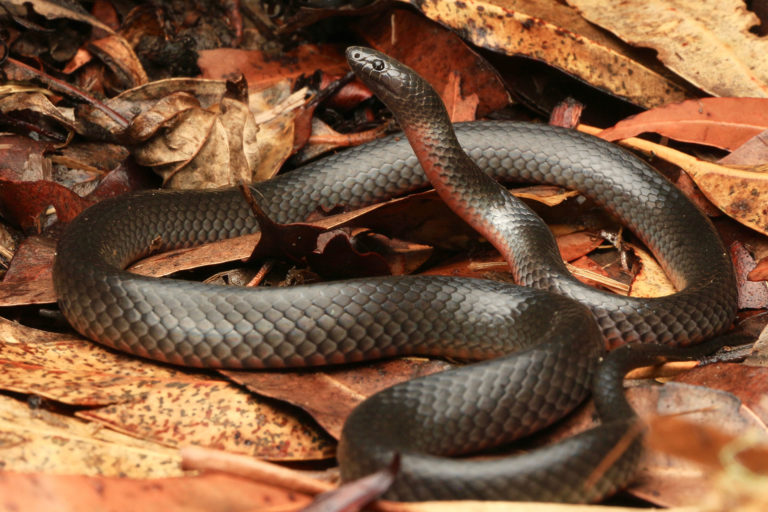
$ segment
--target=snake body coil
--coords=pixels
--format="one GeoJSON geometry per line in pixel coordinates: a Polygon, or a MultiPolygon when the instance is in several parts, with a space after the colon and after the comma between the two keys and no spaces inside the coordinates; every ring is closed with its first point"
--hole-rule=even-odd
{"type": "MultiPolygon", "coordinates": [[[[564,415],[587,395],[605,341],[611,345],[639,341],[684,346],[727,329],[735,314],[735,282],[730,262],[711,223],[675,188],[648,166],[617,147],[591,137],[554,127],[512,123],[478,123],[456,126],[459,140],[474,162],[495,178],[550,183],[577,189],[603,206],[633,230],[658,257],[680,291],[667,297],[641,300],[615,296],[583,286],[567,274],[548,230],[529,210],[482,176],[457,147],[438,97],[414,71],[373,50],[352,47],[347,54],[352,67],[394,111],[440,194],[463,216],[508,257],[517,281],[551,292],[486,281],[428,277],[382,278],[276,289],[250,289],[146,278],[122,271],[127,264],[153,250],[188,246],[257,231],[248,206],[238,190],[150,192],[100,202],[73,221],[59,243],[53,276],[62,312],[79,332],[108,346],[165,362],[200,367],[256,368],[332,364],[405,354],[431,354],[474,359],[496,358],[390,388],[363,403],[346,423],[339,451],[344,478],[355,478],[386,464],[394,451],[403,452],[402,469],[389,496],[401,499],[475,498],[580,501],[596,499],[626,482],[637,454],[636,444],[587,487],[587,478],[626,430],[632,414],[621,406],[620,376],[602,402],[620,404],[621,418],[606,423],[600,436],[585,434],[520,457],[478,462],[435,458],[487,448],[535,431],[564,415]]],[[[361,206],[424,187],[428,182],[407,142],[391,137],[335,156],[254,187],[266,213],[279,222],[299,221],[318,207],[361,206]]]]}

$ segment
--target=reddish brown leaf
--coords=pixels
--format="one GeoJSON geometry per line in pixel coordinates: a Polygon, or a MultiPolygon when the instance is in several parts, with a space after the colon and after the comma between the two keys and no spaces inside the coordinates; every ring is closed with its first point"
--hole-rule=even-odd
{"type": "Polygon", "coordinates": [[[450,73],[442,95],[445,101],[445,105],[451,120],[453,123],[468,121],[472,121],[476,119],[476,113],[479,102],[478,94],[474,93],[467,95],[462,95],[461,80],[461,75],[455,70],[450,73]]]}
{"type": "MultiPolygon", "coordinates": [[[[328,106],[345,110],[351,109],[360,103],[372,97],[373,93],[363,84],[358,80],[352,80],[328,99],[326,103],[328,106]]],[[[328,86],[335,81],[342,77],[337,75],[331,76],[324,73],[321,78],[320,87],[322,89],[328,86]]]]}
{"type": "Polygon", "coordinates": [[[53,205],[60,221],[65,223],[70,221],[92,203],[82,198],[65,187],[49,181],[11,182],[0,178],[0,209],[5,216],[17,224],[25,230],[32,230],[41,231],[42,227],[41,220],[48,207],[53,205]]]}
{"type": "Polygon", "coordinates": [[[768,129],[756,135],[737,148],[728,155],[717,162],[724,165],[747,166],[760,166],[768,163],[768,129]]]}
{"type": "Polygon", "coordinates": [[[43,238],[34,236],[30,236],[21,242],[2,281],[3,284],[14,282],[51,281],[52,279],[52,265],[55,252],[55,242],[48,238],[43,238]]]}
{"type": "Polygon", "coordinates": [[[566,234],[556,237],[557,243],[564,261],[570,262],[584,256],[601,245],[605,239],[588,231],[577,231],[577,232],[566,234]]]}
{"type": "Polygon", "coordinates": [[[9,282],[0,282],[0,307],[55,303],[57,299],[52,279],[36,279],[31,281],[9,282]]]}
{"type": "Polygon", "coordinates": [[[287,52],[279,59],[272,59],[263,52],[234,49],[201,50],[198,62],[203,78],[225,78],[241,73],[245,76],[250,88],[262,89],[272,85],[286,78],[295,78],[302,74],[310,75],[320,68],[328,74],[345,74],[349,69],[342,54],[336,47],[329,45],[313,45],[306,44],[298,46],[294,51],[287,52]]]}
{"type": "Polygon", "coordinates": [[[122,36],[110,35],[103,38],[90,42],[88,46],[89,50],[108,66],[118,79],[122,87],[126,88],[130,88],[138,86],[148,82],[148,78],[142,65],[129,43],[122,36]]]}
{"type": "Polygon", "coordinates": [[[575,128],[579,123],[584,106],[583,104],[573,99],[569,98],[557,104],[550,115],[549,124],[571,129],[575,128]]]}
{"type": "Polygon", "coordinates": [[[121,164],[106,174],[101,180],[97,186],[87,197],[89,200],[98,201],[106,198],[119,196],[126,193],[149,188],[153,185],[154,177],[149,174],[143,169],[134,164],[132,160],[127,160],[125,164],[121,164]]]}
{"type": "Polygon", "coordinates": [[[259,394],[287,401],[304,409],[329,433],[338,439],[344,422],[349,413],[366,398],[376,392],[400,382],[451,368],[449,364],[442,361],[408,358],[367,364],[362,366],[332,367],[310,371],[265,373],[230,371],[220,372],[259,394]]]}
{"type": "Polygon", "coordinates": [[[216,473],[182,478],[145,479],[131,479],[123,477],[96,477],[69,475],[24,474],[5,471],[0,474],[0,493],[8,510],[61,510],[64,504],[78,510],[102,511],[111,510],[141,510],[147,512],[183,512],[213,510],[226,510],[232,512],[247,512],[255,510],[268,510],[275,507],[285,510],[297,510],[310,501],[310,497],[241,478],[216,473]]]}
{"type": "Polygon", "coordinates": [[[693,369],[675,378],[676,381],[697,385],[729,392],[736,396],[755,413],[759,416],[762,421],[768,424],[768,403],[765,399],[768,394],[768,368],[759,366],[749,366],[741,364],[727,363],[717,363],[693,369]]]}
{"type": "MultiPolygon", "coordinates": [[[[682,457],[713,468],[724,469],[722,454],[737,442],[738,437],[711,426],[698,425],[683,418],[671,416],[661,416],[651,419],[648,440],[652,448],[678,457],[682,457]]],[[[768,446],[764,443],[751,443],[735,453],[735,458],[749,470],[764,475],[768,474],[768,446]]]]}
{"type": "Polygon", "coordinates": [[[50,163],[44,156],[53,148],[52,143],[36,141],[28,137],[12,135],[2,135],[0,139],[0,178],[10,181],[32,181],[44,179],[49,179],[52,173],[50,163]]]}
{"type": "Polygon", "coordinates": [[[760,98],[702,98],[656,108],[631,117],[600,133],[600,137],[610,141],[628,138],[646,132],[654,132],[677,140],[713,146],[732,151],[768,128],[768,99],[760,98]]]}
{"type": "Polygon", "coordinates": [[[360,252],[353,247],[350,238],[346,233],[338,231],[334,233],[326,233],[317,239],[317,248],[305,257],[313,270],[322,276],[329,278],[362,277],[388,275],[392,273],[385,259],[379,254],[375,252],[360,252]]]}
{"type": "Polygon", "coordinates": [[[748,280],[753,282],[764,281],[768,280],[768,257],[760,260],[750,272],[747,276],[748,280]]]}
{"type": "Polygon", "coordinates": [[[758,309],[768,307],[768,290],[762,282],[755,282],[748,279],[749,274],[756,266],[754,259],[744,245],[739,242],[733,242],[730,246],[730,252],[735,268],[739,294],[739,309],[747,308],[758,309]]]}
{"type": "Polygon", "coordinates": [[[447,87],[451,80],[451,74],[457,73],[463,97],[468,98],[476,94],[479,101],[476,114],[480,117],[506,106],[509,101],[507,93],[501,80],[496,72],[486,61],[468,47],[458,36],[423,17],[409,11],[399,9],[379,17],[364,19],[357,27],[357,32],[373,47],[403,62],[416,70],[429,81],[447,104],[454,105],[456,87],[447,87]]]}

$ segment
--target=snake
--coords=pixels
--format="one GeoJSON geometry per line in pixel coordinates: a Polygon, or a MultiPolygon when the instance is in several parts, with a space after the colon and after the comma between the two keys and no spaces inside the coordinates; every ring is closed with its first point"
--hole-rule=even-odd
{"type": "Polygon", "coordinates": [[[619,147],[589,135],[549,125],[508,121],[482,121],[452,125],[437,93],[415,70],[369,47],[349,47],[346,54],[351,68],[393,113],[403,131],[324,158],[250,187],[262,210],[277,223],[299,222],[318,210],[362,207],[433,186],[443,200],[506,258],[516,283],[445,276],[389,276],[285,287],[237,287],[140,276],[124,270],[132,262],[149,254],[259,232],[258,223],[240,189],[141,191],[101,201],[83,212],[68,225],[57,245],[53,274],[60,309],[75,331],[103,345],[141,357],[187,367],[257,369],[335,365],[403,355],[436,356],[475,362],[388,388],[360,403],[344,424],[337,454],[343,480],[352,480],[388,466],[396,453],[401,463],[386,497],[400,500],[467,499],[595,501],[625,486],[635,473],[641,445],[637,435],[618,454],[613,453],[637,420],[621,391],[625,369],[661,359],[687,345],[695,345],[729,328],[736,314],[736,288],[733,266],[712,222],[673,185],[647,163],[619,147]],[[668,296],[643,299],[617,295],[582,284],[567,271],[550,230],[530,208],[510,194],[498,181],[545,183],[576,189],[626,225],[654,254],[678,291],[668,296]],[[554,423],[582,403],[592,390],[603,422],[598,427],[550,446],[511,456],[462,457],[511,442],[554,423]],[[606,348],[624,345],[605,358],[606,348]]]}

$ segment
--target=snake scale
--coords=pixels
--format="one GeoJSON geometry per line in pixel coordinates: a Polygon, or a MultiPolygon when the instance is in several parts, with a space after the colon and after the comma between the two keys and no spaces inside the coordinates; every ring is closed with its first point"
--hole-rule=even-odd
{"type": "Polygon", "coordinates": [[[278,368],[337,364],[408,354],[434,355],[483,361],[398,385],[372,396],[354,411],[345,425],[338,453],[344,479],[353,479],[388,464],[394,451],[402,454],[401,469],[387,497],[404,500],[441,499],[498,499],[592,501],[614,491],[631,479],[640,444],[634,441],[608,468],[595,471],[636,419],[620,391],[625,368],[666,357],[670,348],[697,343],[728,328],[735,316],[736,288],[732,265],[712,224],[686,197],[648,165],[622,149],[590,136],[551,126],[509,122],[476,122],[452,127],[438,96],[422,78],[404,65],[374,50],[354,46],[346,52],[351,67],[393,112],[409,140],[394,135],[330,157],[252,187],[264,211],[277,222],[300,221],[318,208],[359,207],[426,187],[429,179],[446,203],[495,246],[509,262],[519,286],[483,280],[419,276],[351,280],[277,289],[210,286],[186,281],[141,277],[122,270],[131,262],[153,251],[189,246],[258,231],[257,224],[239,190],[148,191],[103,201],[86,210],[69,225],[58,245],[53,275],[61,310],[74,328],[86,337],[122,351],[174,364],[214,368],[278,368]],[[576,189],[614,215],[653,251],[679,291],[665,298],[641,299],[617,296],[583,285],[568,274],[549,231],[539,218],[488,176],[501,180],[548,183],[576,189]],[[586,397],[594,382],[603,426],[554,445],[516,456],[478,460],[445,457],[483,450],[524,436],[560,419],[586,397]],[[649,349],[626,349],[613,365],[596,373],[605,347],[637,342],[650,343],[649,349]]]}

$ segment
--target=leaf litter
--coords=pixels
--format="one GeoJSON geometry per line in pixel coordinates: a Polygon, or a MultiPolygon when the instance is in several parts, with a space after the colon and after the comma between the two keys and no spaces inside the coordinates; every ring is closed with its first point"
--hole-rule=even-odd
{"type": "MultiPolygon", "coordinates": [[[[18,134],[2,148],[3,228],[10,233],[42,235],[23,244],[1,241],[3,252],[15,255],[0,284],[0,321],[3,461],[0,484],[21,508],[72,499],[85,509],[136,507],[132,497],[150,476],[155,490],[145,496],[148,509],[193,510],[214,503],[244,510],[268,504],[281,509],[301,509],[318,489],[285,490],[278,484],[261,484],[219,473],[194,474],[180,470],[178,446],[197,445],[219,448],[227,458],[241,454],[276,460],[315,460],[333,457],[332,440],[350,409],[367,395],[400,379],[457,364],[411,358],[328,371],[223,373],[180,370],[115,353],[74,336],[25,327],[7,317],[43,327],[55,296],[48,276],[57,228],[50,204],[61,222],[73,217],[92,200],[161,183],[184,188],[217,186],[270,178],[300,149],[307,156],[362,141],[390,128],[377,105],[353,82],[337,91],[355,90],[345,102],[334,103],[334,95],[311,104],[326,84],[348,72],[338,46],[325,42],[314,27],[337,23],[359,39],[410,63],[437,87],[456,121],[485,117],[528,119],[551,103],[563,72],[598,90],[605,105],[616,105],[617,98],[647,112],[625,120],[608,116],[604,133],[663,166],[711,214],[741,265],[742,324],[765,325],[764,235],[768,231],[763,204],[764,124],[760,99],[737,96],[761,96],[764,37],[747,31],[758,19],[739,6],[730,14],[734,22],[723,31],[728,16],[701,19],[678,0],[677,25],[700,21],[699,33],[660,31],[659,13],[673,0],[657,0],[636,13],[593,12],[585,0],[571,1],[590,18],[632,44],[636,40],[625,23],[656,34],[637,42],[656,45],[661,61],[589,24],[579,11],[559,2],[475,1],[464,2],[413,2],[417,10],[380,6],[347,7],[316,10],[291,6],[271,17],[250,1],[224,8],[197,4],[174,29],[140,4],[128,12],[107,1],[96,1],[91,12],[42,1],[25,11],[14,1],[12,41],[19,41],[3,65],[7,78],[45,84],[51,93],[20,86],[0,90],[4,127],[18,134]],[[510,81],[503,66],[522,55],[546,64],[531,89],[541,92],[516,104],[520,78],[510,81]],[[45,43],[61,19],[96,28],[51,52],[45,43]],[[200,45],[196,50],[174,46],[179,28],[200,45]],[[664,56],[672,51],[698,64],[693,73],[664,56]],[[279,38],[299,30],[311,40],[285,45],[279,38]],[[86,200],[65,191],[54,179],[85,195],[103,180],[86,200]],[[57,490],[44,496],[32,491],[35,481],[57,490]],[[739,61],[749,63],[738,73],[728,66],[739,61]],[[693,58],[699,51],[709,51],[713,60],[693,58]],[[275,400],[287,400],[308,412],[291,408],[275,400]],[[714,95],[735,97],[705,98],[697,87],[714,95]],[[305,80],[319,70],[324,79],[305,80]],[[29,67],[30,57],[46,66],[29,67]],[[141,175],[153,167],[159,176],[141,175]]],[[[758,510],[768,499],[763,491],[733,477],[742,464],[756,475],[766,472],[754,454],[765,450],[766,388],[763,348],[758,343],[745,364],[728,361],[692,369],[680,376],[630,381],[630,396],[650,424],[651,451],[642,478],[629,492],[658,505],[679,506],[704,503],[716,510],[734,502],[758,510]],[[673,463],[667,454],[680,455],[708,468],[673,463]],[[727,462],[717,455],[746,442],[727,462]]],[[[355,212],[316,216],[309,224],[324,229],[342,229],[342,247],[323,256],[327,262],[348,258],[358,240],[375,241],[393,274],[418,272],[508,279],[505,264],[428,193],[355,212]]],[[[534,186],[519,194],[550,207],[537,206],[554,229],[566,257],[586,279],[639,297],[671,292],[663,272],[643,248],[631,241],[617,251],[603,241],[605,225],[576,194],[534,186]]],[[[237,267],[250,253],[258,236],[153,257],[135,266],[151,276],[225,262],[237,267]]],[[[379,508],[434,510],[455,504],[380,504],[379,508]]],[[[574,510],[578,508],[525,504],[525,510],[574,510]]],[[[464,503],[462,509],[490,510],[502,504],[464,503]]],[[[333,480],[326,461],[311,474],[333,480]]],[[[280,284],[286,275],[278,273],[266,280],[280,284]]],[[[585,111],[607,110],[593,101],[585,111]]],[[[589,412],[581,412],[582,426],[591,421],[589,412]]],[[[197,467],[215,459],[209,451],[197,467]]],[[[289,469],[298,481],[308,476],[289,469]]]]}

